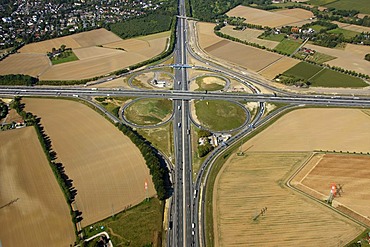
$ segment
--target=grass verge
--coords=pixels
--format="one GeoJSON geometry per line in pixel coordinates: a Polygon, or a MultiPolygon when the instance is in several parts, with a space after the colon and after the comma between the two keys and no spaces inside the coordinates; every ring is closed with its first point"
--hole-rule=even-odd
{"type": "Polygon", "coordinates": [[[162,222],[163,217],[164,203],[155,198],[152,198],[148,201],[144,201],[136,206],[123,211],[113,216],[91,225],[84,228],[85,236],[90,237],[102,231],[105,231],[109,234],[114,246],[161,246],[162,222]]]}

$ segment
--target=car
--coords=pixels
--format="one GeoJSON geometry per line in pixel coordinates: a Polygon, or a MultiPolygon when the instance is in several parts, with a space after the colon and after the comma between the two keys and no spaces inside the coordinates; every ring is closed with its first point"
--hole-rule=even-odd
{"type": "Polygon", "coordinates": [[[178,123],[178,127],[180,128],[181,127],[181,123],[178,123]]]}

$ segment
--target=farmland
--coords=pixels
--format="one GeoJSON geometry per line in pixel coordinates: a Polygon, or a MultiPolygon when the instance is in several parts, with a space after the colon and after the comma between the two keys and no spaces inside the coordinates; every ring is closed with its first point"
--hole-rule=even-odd
{"type": "Polygon", "coordinates": [[[367,217],[370,213],[370,202],[366,194],[361,188],[369,188],[370,184],[370,177],[369,170],[367,169],[370,164],[370,160],[369,156],[361,155],[327,154],[316,154],[300,172],[294,179],[292,183],[296,187],[314,196],[320,200],[324,200],[328,199],[330,190],[331,183],[343,186],[343,191],[340,191],[333,201],[333,206],[347,213],[351,210],[358,214],[357,219],[370,226],[370,221],[367,217]]]}
{"type": "Polygon", "coordinates": [[[254,8],[239,5],[226,13],[229,16],[234,16],[246,18],[245,22],[247,23],[264,26],[274,27],[278,27],[288,25],[301,26],[311,21],[309,20],[313,15],[313,13],[309,11],[301,9],[288,9],[271,12],[254,8]]]}
{"type": "Polygon", "coordinates": [[[296,65],[288,70],[284,72],[284,74],[289,75],[290,75],[303,79],[307,80],[313,76],[317,73],[322,69],[320,66],[314,65],[308,63],[302,62],[301,62],[296,65]]]}
{"type": "MultiPolygon", "coordinates": [[[[355,109],[324,109],[304,109],[292,111],[279,119],[272,125],[242,145],[241,150],[245,150],[246,156],[239,156],[232,154],[217,176],[213,192],[213,206],[215,246],[238,246],[242,245],[255,246],[267,245],[304,246],[308,243],[319,246],[325,241],[325,246],[343,246],[362,232],[363,228],[351,222],[328,208],[289,190],[284,184],[289,175],[305,161],[310,158],[310,153],[314,150],[335,150],[339,152],[368,152],[370,148],[370,118],[366,111],[355,109]],[[268,208],[265,214],[253,222],[253,218],[264,206],[268,208]]],[[[319,167],[311,172],[303,182],[320,191],[324,195],[328,194],[327,184],[334,180],[344,184],[344,192],[348,183],[348,197],[338,198],[350,204],[345,207],[354,207],[364,215],[369,215],[368,201],[364,195],[370,177],[363,168],[370,161],[367,156],[342,155],[333,159],[327,167],[319,167]],[[330,170],[332,168],[338,168],[338,177],[330,170]],[[357,182],[357,177],[362,179],[357,182]]],[[[306,173],[311,170],[307,168],[306,173]]]]}
{"type": "Polygon", "coordinates": [[[365,87],[370,85],[368,84],[361,79],[360,78],[351,76],[341,73],[327,69],[321,71],[310,80],[312,84],[312,86],[331,87],[349,87],[353,88],[358,87],[365,87]]]}
{"type": "Polygon", "coordinates": [[[214,131],[231,130],[240,127],[244,123],[246,119],[246,115],[243,109],[239,106],[233,103],[227,101],[219,100],[209,100],[205,101],[195,101],[195,111],[197,118],[202,125],[207,128],[214,131]]]}
{"type": "Polygon", "coordinates": [[[63,164],[68,175],[72,180],[77,191],[76,202],[75,206],[82,212],[82,226],[86,226],[110,216],[112,213],[116,213],[131,205],[135,205],[145,199],[144,182],[148,180],[148,196],[153,196],[155,192],[147,166],[137,147],[114,126],[100,115],[85,105],[69,100],[35,99],[23,99],[27,110],[42,118],[41,124],[52,141],[52,145],[58,156],[57,160],[63,164]]]}
{"type": "Polygon", "coordinates": [[[279,43],[274,49],[285,54],[289,54],[289,55],[293,53],[301,44],[302,43],[292,40],[285,39],[279,43]]]}
{"type": "Polygon", "coordinates": [[[167,120],[172,112],[172,101],[167,99],[141,99],[133,103],[125,109],[124,114],[127,119],[132,122],[136,124],[143,125],[152,125],[157,124],[165,120],[167,120]]]}
{"type": "Polygon", "coordinates": [[[357,10],[361,12],[359,13],[370,14],[370,9],[369,2],[366,0],[310,0],[309,3],[315,5],[324,6],[329,8],[332,7],[342,10],[357,10]]]}
{"type": "Polygon", "coordinates": [[[276,75],[280,74],[296,65],[300,63],[300,61],[289,57],[284,57],[282,58],[259,72],[261,75],[268,79],[274,79],[276,75]]]}
{"type": "Polygon", "coordinates": [[[318,204],[291,191],[283,185],[285,180],[291,171],[304,161],[308,157],[308,153],[286,153],[266,152],[258,153],[248,152],[247,156],[232,155],[222,169],[216,180],[213,198],[214,202],[215,236],[219,236],[215,242],[215,246],[305,246],[308,242],[310,246],[330,246],[342,246],[353,239],[364,229],[341,215],[332,212],[329,208],[318,204]],[[254,221],[253,219],[264,207],[268,207],[266,213],[254,221]]]}
{"type": "Polygon", "coordinates": [[[67,203],[50,167],[43,150],[40,144],[36,133],[33,127],[27,127],[21,129],[11,130],[0,132],[1,147],[0,148],[0,222],[1,228],[0,235],[1,243],[5,246],[41,246],[48,242],[58,246],[68,246],[74,243],[75,239],[75,235],[72,220],[67,203]],[[13,201],[15,202],[7,206],[3,206],[13,201]]]}
{"type": "Polygon", "coordinates": [[[20,49],[20,53],[12,55],[0,62],[0,74],[15,73],[26,74],[34,76],[39,76],[40,80],[77,80],[90,78],[103,75],[129,66],[146,60],[161,53],[166,48],[169,32],[123,40],[112,33],[104,29],[99,29],[68,36],[26,45],[20,49]],[[71,48],[79,60],[61,64],[51,65],[47,58],[46,53],[51,51],[53,47],[60,47],[63,43],[66,47],[71,48]]]}

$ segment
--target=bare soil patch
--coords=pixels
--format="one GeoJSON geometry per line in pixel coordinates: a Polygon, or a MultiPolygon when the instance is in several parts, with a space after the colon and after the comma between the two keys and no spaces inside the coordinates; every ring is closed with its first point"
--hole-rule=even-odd
{"type": "Polygon", "coordinates": [[[42,246],[46,243],[51,243],[55,246],[68,246],[74,243],[75,239],[74,228],[67,203],[50,167],[42,149],[35,131],[33,127],[27,127],[25,128],[5,131],[0,133],[1,144],[0,149],[0,223],[1,226],[0,237],[3,246],[42,246]],[[3,206],[5,205],[13,201],[13,203],[7,206],[3,206]]]}
{"type": "Polygon", "coordinates": [[[234,37],[238,38],[238,39],[253,43],[256,43],[262,46],[264,46],[268,48],[273,49],[280,43],[276,41],[274,41],[261,39],[257,38],[265,31],[261,30],[251,29],[248,28],[242,31],[243,30],[236,30],[232,29],[235,27],[228,25],[221,29],[221,32],[231,36],[234,37]]]}
{"type": "Polygon", "coordinates": [[[46,55],[40,54],[24,54],[13,54],[8,57],[0,62],[0,74],[4,75],[7,74],[25,74],[30,75],[35,77],[42,73],[45,70],[51,67],[51,64],[49,60],[46,55]]]}
{"type": "Polygon", "coordinates": [[[248,148],[252,151],[302,151],[325,150],[333,150],[347,152],[368,152],[370,149],[370,116],[357,109],[318,109],[305,109],[295,110],[278,119],[275,123],[243,145],[244,150],[248,148]]]}
{"type": "Polygon", "coordinates": [[[308,158],[309,153],[269,153],[265,152],[259,153],[248,152],[246,156],[232,155],[224,166],[217,178],[214,191],[214,210],[216,246],[322,246],[343,246],[361,233],[364,229],[346,218],[332,211],[328,208],[298,194],[294,193],[283,185],[284,181],[294,168],[308,158]],[[252,219],[267,206],[267,212],[256,220],[252,219]]]}
{"type": "Polygon", "coordinates": [[[246,18],[245,22],[253,24],[258,25],[273,27],[285,26],[288,25],[301,26],[312,21],[308,19],[313,16],[313,13],[309,11],[301,9],[294,9],[271,12],[254,8],[239,5],[226,13],[229,16],[236,16],[246,18]]]}
{"type": "Polygon", "coordinates": [[[6,118],[6,122],[8,123],[12,123],[13,121],[17,123],[18,122],[23,121],[22,117],[13,109],[10,109],[6,118]]]}
{"type": "Polygon", "coordinates": [[[328,48],[310,44],[306,44],[305,47],[309,48],[314,50],[337,58],[324,63],[333,66],[338,66],[342,68],[355,71],[360,73],[369,74],[370,68],[370,63],[364,59],[365,55],[370,52],[370,46],[366,46],[350,44],[347,44],[344,50],[328,48]]]}
{"type": "Polygon", "coordinates": [[[100,115],[85,105],[69,100],[31,99],[23,99],[27,110],[42,118],[42,123],[46,132],[51,138],[53,147],[58,155],[58,159],[65,167],[66,172],[72,180],[78,192],[76,199],[76,206],[83,214],[82,226],[86,226],[110,216],[122,210],[129,205],[135,205],[145,199],[144,182],[148,181],[148,196],[153,196],[155,192],[149,172],[144,160],[136,146],[114,126],[100,115]]]}
{"type": "Polygon", "coordinates": [[[277,61],[264,69],[258,73],[260,74],[266,78],[272,80],[270,79],[274,79],[277,75],[282,73],[294,66],[300,62],[299,60],[288,57],[283,57],[277,61]]]}
{"type": "Polygon", "coordinates": [[[208,47],[220,41],[225,40],[219,37],[214,34],[214,30],[215,24],[211,23],[197,22],[197,30],[199,43],[202,48],[208,47]]]}
{"type": "Polygon", "coordinates": [[[370,200],[367,195],[367,190],[370,186],[370,172],[368,168],[370,165],[370,156],[358,155],[320,154],[308,163],[307,166],[311,169],[302,170],[294,180],[294,184],[301,184],[305,187],[299,188],[315,196],[320,200],[324,200],[328,199],[331,187],[331,183],[335,183],[343,186],[343,190],[340,194],[342,195],[334,198],[333,205],[346,213],[348,213],[366,224],[370,227],[370,200]],[[314,193],[313,193],[309,190],[314,190],[314,193]]]}

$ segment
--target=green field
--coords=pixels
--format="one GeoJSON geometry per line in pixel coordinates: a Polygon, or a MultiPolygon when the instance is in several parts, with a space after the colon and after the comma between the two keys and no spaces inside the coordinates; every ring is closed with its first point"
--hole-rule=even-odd
{"type": "Polygon", "coordinates": [[[316,32],[320,32],[320,30],[327,28],[325,26],[317,25],[313,25],[309,27],[311,28],[316,32]]]}
{"type": "Polygon", "coordinates": [[[370,86],[362,80],[362,79],[348,75],[335,71],[327,69],[325,69],[313,77],[310,81],[312,84],[312,86],[323,87],[347,87],[352,88],[357,87],[361,87],[370,86]]]}
{"type": "MultiPolygon", "coordinates": [[[[104,220],[83,229],[86,237],[92,236],[98,232],[105,231],[109,234],[114,246],[158,246],[154,244],[160,244],[160,239],[162,235],[162,226],[163,204],[156,198],[152,198],[148,201],[145,201],[136,206],[104,220]],[[104,229],[101,229],[102,225],[104,229]]],[[[92,241],[86,246],[95,246],[92,241]]]]}
{"type": "Polygon", "coordinates": [[[299,42],[286,39],[285,39],[279,43],[275,48],[276,51],[281,52],[287,54],[291,54],[302,44],[299,42]]]}
{"type": "Polygon", "coordinates": [[[300,79],[307,80],[310,78],[322,69],[320,66],[315,65],[304,62],[301,62],[296,65],[283,73],[285,75],[293,76],[300,79]]]}
{"type": "MultiPolygon", "coordinates": [[[[206,91],[204,90],[210,91],[214,91],[221,90],[224,88],[225,84],[225,81],[223,84],[215,83],[204,83],[204,79],[209,78],[213,78],[220,79],[217,77],[207,76],[203,76],[201,77],[197,77],[195,81],[199,88],[194,91],[206,91]]],[[[217,81],[219,81],[218,79],[217,81]]]]}
{"type": "Polygon", "coordinates": [[[200,124],[209,129],[215,131],[231,130],[241,126],[246,120],[246,115],[243,109],[237,104],[222,100],[205,100],[201,101],[196,101],[195,104],[196,114],[200,124]]]}
{"type": "Polygon", "coordinates": [[[168,117],[169,117],[173,109],[171,100],[163,99],[143,99],[135,102],[131,105],[125,109],[124,114],[126,119],[136,124],[143,125],[152,125],[157,124],[163,121],[168,117]]]}
{"type": "Polygon", "coordinates": [[[77,56],[76,56],[72,50],[67,50],[69,51],[65,51],[62,53],[62,57],[56,57],[51,59],[51,61],[53,65],[69,62],[79,60],[77,56]]]}
{"type": "Polygon", "coordinates": [[[321,64],[334,59],[337,57],[332,56],[322,53],[317,52],[312,56],[310,55],[306,60],[315,62],[316,63],[321,64]]]}
{"type": "Polygon", "coordinates": [[[271,34],[267,36],[263,36],[263,35],[258,38],[268,40],[280,42],[283,41],[286,35],[287,34],[271,34]]]}
{"type": "Polygon", "coordinates": [[[337,9],[344,10],[357,10],[361,12],[359,13],[370,14],[370,4],[368,0],[312,0],[308,2],[313,5],[323,6],[328,7],[333,7],[337,9]]]}
{"type": "Polygon", "coordinates": [[[352,38],[361,33],[353,31],[340,28],[335,28],[337,29],[333,29],[326,32],[329,33],[338,34],[342,33],[345,38],[348,39],[352,38]]]}

